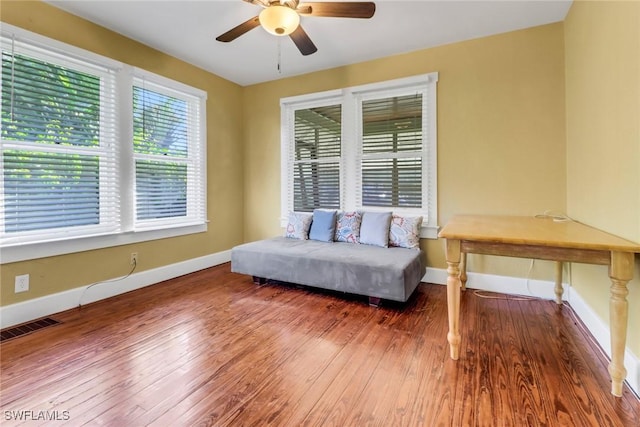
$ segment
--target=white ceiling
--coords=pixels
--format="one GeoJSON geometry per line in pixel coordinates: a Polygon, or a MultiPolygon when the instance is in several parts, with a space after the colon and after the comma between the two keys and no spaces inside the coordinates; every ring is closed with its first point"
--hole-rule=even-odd
{"type": "Polygon", "coordinates": [[[215,40],[217,36],[258,14],[262,8],[240,0],[50,0],[48,3],[244,86],[252,84],[426,48],[564,20],[572,0],[510,0],[494,1],[480,0],[468,1],[446,0],[377,0],[374,18],[368,19],[301,17],[301,24],[317,47],[319,52],[303,57],[289,38],[270,35],[259,26],[230,43],[222,43],[215,40]]]}

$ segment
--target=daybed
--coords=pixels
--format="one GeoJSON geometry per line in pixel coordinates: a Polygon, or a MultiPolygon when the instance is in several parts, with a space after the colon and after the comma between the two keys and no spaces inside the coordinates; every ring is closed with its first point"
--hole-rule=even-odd
{"type": "Polygon", "coordinates": [[[266,239],[237,246],[232,249],[231,258],[232,271],[253,276],[255,281],[260,284],[273,280],[367,296],[371,305],[377,305],[383,299],[406,302],[422,279],[425,272],[424,254],[417,246],[421,221],[411,221],[409,232],[412,236],[411,248],[390,246],[398,243],[397,237],[406,238],[406,233],[399,228],[406,226],[407,218],[393,215],[389,212],[380,223],[378,213],[355,213],[333,212],[333,219],[323,219],[327,211],[316,211],[312,214],[291,213],[285,236],[266,239]],[[370,231],[372,224],[377,228],[383,228],[375,241],[370,231]],[[355,227],[353,216],[360,217],[360,222],[355,227]],[[321,237],[317,232],[319,227],[326,231],[321,237]],[[328,231],[325,226],[324,221],[329,224],[328,231]],[[344,224],[350,221],[347,230],[344,224]],[[305,227],[310,232],[305,234],[305,227]]]}

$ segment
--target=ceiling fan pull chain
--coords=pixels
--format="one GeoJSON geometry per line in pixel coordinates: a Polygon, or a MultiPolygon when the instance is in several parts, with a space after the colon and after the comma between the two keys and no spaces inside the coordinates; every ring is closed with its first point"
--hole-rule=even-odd
{"type": "Polygon", "coordinates": [[[281,65],[281,38],[278,38],[277,45],[277,70],[279,74],[282,74],[281,65]]]}

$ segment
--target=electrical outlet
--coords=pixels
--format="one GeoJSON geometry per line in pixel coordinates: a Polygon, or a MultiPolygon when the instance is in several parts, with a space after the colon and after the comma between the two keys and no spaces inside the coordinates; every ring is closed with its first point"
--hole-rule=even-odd
{"type": "Polygon", "coordinates": [[[29,290],[29,274],[23,274],[25,275],[21,275],[15,276],[15,293],[25,292],[29,290]]]}
{"type": "Polygon", "coordinates": [[[138,261],[138,253],[136,252],[132,252],[130,256],[130,265],[137,265],[138,261]]]}

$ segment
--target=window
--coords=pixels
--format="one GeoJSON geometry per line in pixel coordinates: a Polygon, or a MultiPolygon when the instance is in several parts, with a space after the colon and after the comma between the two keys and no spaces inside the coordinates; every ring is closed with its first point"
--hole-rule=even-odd
{"type": "Polygon", "coordinates": [[[423,204],[422,191],[422,151],[423,146],[422,123],[422,107],[423,97],[420,92],[409,95],[363,100],[359,104],[361,108],[360,118],[361,142],[361,199],[362,207],[421,208],[423,204]]]}
{"type": "Polygon", "coordinates": [[[204,218],[204,193],[200,177],[202,173],[201,166],[203,160],[199,146],[201,139],[198,123],[200,105],[199,98],[135,77],[133,89],[133,155],[135,163],[135,219],[136,229],[152,228],[164,223],[172,224],[177,220],[191,222],[199,222],[204,218]]]}
{"type": "Polygon", "coordinates": [[[289,211],[311,211],[316,208],[375,210],[388,210],[407,215],[421,215],[425,218],[421,236],[435,238],[437,233],[436,180],[437,175],[436,156],[436,94],[437,73],[340,90],[282,99],[282,219],[284,223],[289,211]]]}
{"type": "Polygon", "coordinates": [[[336,209],[340,207],[340,165],[341,143],[341,104],[322,107],[302,109],[295,111],[294,139],[293,180],[293,208],[297,211],[311,211],[318,206],[336,209]]]}
{"type": "Polygon", "coordinates": [[[8,262],[156,238],[167,237],[167,233],[143,233],[157,230],[182,229],[174,233],[195,232],[189,226],[199,225],[199,232],[206,221],[203,130],[205,93],[151,73],[3,24],[2,43],[0,157],[1,166],[0,195],[4,199],[0,211],[0,238],[4,262],[8,262]],[[77,242],[91,240],[90,246],[76,247],[77,242]]]}

